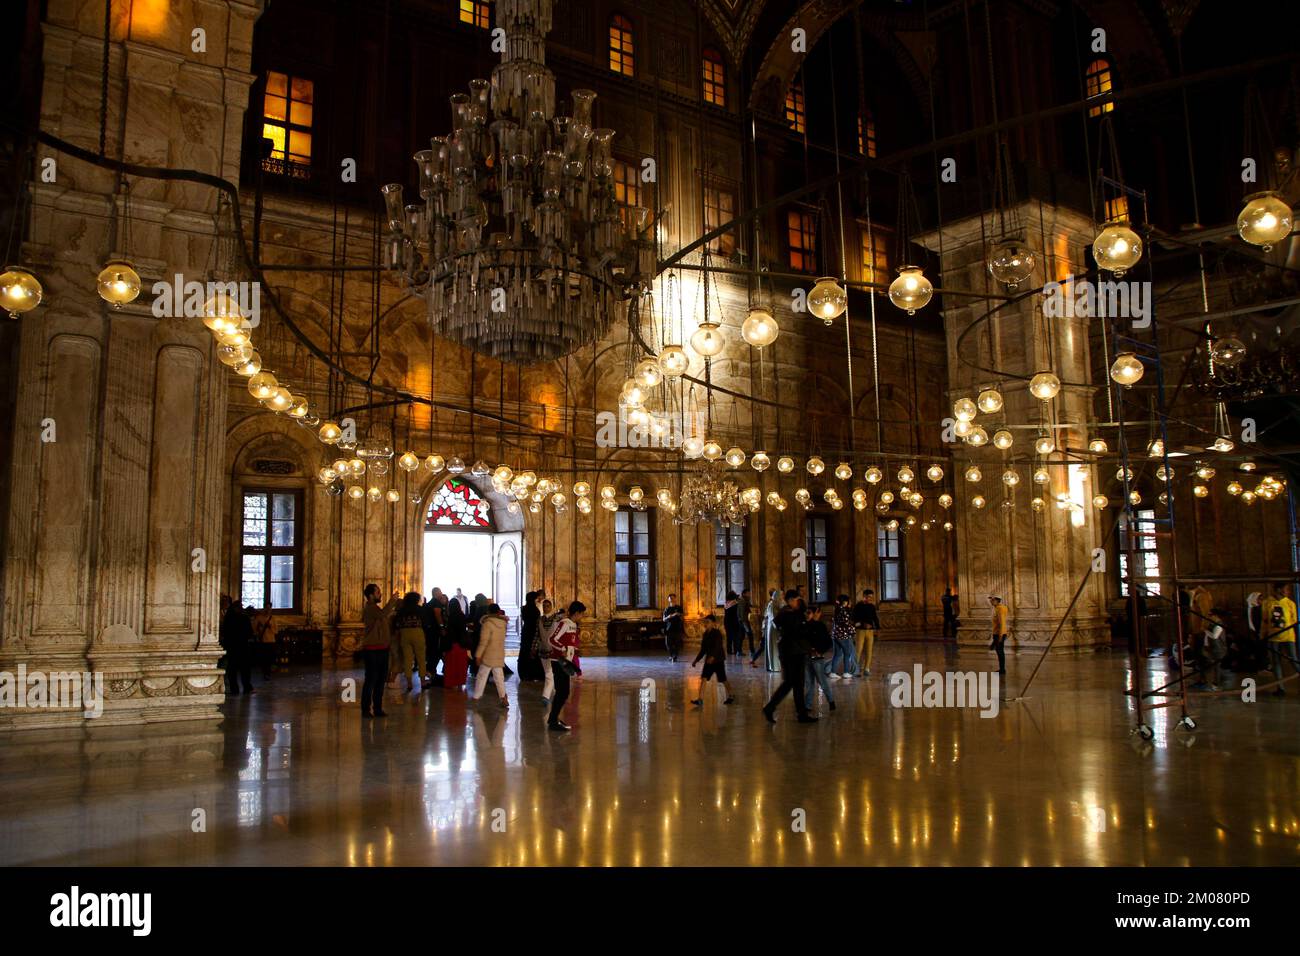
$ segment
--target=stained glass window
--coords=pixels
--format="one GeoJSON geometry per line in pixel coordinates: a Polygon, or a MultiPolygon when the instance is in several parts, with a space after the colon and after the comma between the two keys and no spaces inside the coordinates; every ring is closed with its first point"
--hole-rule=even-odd
{"type": "Polygon", "coordinates": [[[426,527],[451,526],[475,527],[491,529],[490,504],[481,498],[472,486],[456,478],[449,478],[432,496],[426,519],[426,527]]]}

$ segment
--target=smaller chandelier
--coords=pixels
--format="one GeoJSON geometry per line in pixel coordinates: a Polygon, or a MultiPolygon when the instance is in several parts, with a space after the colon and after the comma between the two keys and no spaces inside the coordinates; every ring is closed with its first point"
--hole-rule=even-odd
{"type": "Polygon", "coordinates": [[[97,290],[102,299],[118,309],[134,300],[139,296],[141,289],[141,278],[129,261],[122,259],[115,259],[107,262],[97,278],[97,290]]]}
{"type": "Polygon", "coordinates": [[[1246,348],[1242,340],[1232,337],[1223,337],[1215,340],[1211,348],[1210,354],[1215,364],[1231,368],[1239,365],[1246,355],[1246,348]]]}
{"type": "Polygon", "coordinates": [[[674,515],[674,522],[681,525],[706,523],[715,524],[723,528],[743,526],[750,507],[735,482],[726,478],[718,465],[711,462],[688,475],[683,483],[678,509],[674,515]]]}

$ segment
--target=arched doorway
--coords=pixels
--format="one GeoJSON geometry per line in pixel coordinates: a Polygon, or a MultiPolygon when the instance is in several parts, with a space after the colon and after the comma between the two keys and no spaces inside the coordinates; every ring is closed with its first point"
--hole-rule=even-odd
{"type": "Polygon", "coordinates": [[[423,590],[426,595],[436,586],[449,596],[454,596],[458,587],[471,600],[480,592],[500,605],[510,621],[512,633],[519,612],[522,590],[522,515],[508,511],[508,500],[464,475],[443,478],[434,483],[426,496],[423,529],[423,590]]]}

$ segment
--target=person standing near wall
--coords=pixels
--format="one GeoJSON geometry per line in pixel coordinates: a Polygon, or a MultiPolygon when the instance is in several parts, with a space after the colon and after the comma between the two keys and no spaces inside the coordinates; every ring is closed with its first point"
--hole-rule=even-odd
{"type": "Polygon", "coordinates": [[[943,633],[943,639],[955,641],[957,637],[957,600],[950,587],[946,587],[941,599],[942,607],[943,633]]]}
{"type": "Polygon", "coordinates": [[[1008,634],[1008,608],[1002,603],[1002,599],[998,596],[990,596],[989,601],[992,608],[992,618],[991,622],[992,638],[990,648],[996,650],[999,666],[999,674],[1006,674],[1005,663],[1004,647],[1008,634]]]}
{"type": "Polygon", "coordinates": [[[880,628],[878,611],[874,602],[874,590],[865,588],[862,593],[862,598],[853,607],[853,621],[855,629],[855,651],[859,667],[858,677],[870,678],[870,670],[873,654],[875,637],[880,628]]]}
{"type": "Polygon", "coordinates": [[[850,603],[851,599],[848,594],[840,594],[837,598],[832,618],[831,635],[834,642],[834,649],[827,677],[832,680],[852,680],[858,668],[855,643],[855,630],[850,603]],[[842,675],[836,672],[842,661],[842,675]]]}
{"type": "MultiPolygon", "coordinates": [[[[784,605],[781,593],[778,589],[774,588],[769,591],[769,599],[764,611],[762,626],[762,651],[766,657],[769,670],[773,670],[775,661],[775,648],[778,638],[776,627],[776,619],[784,605]]],[[[758,667],[757,660],[760,650],[756,649],[751,656],[751,666],[758,667]]]]}
{"type": "Polygon", "coordinates": [[[724,627],[726,642],[726,654],[739,656],[742,652],[743,640],[743,629],[740,618],[739,609],[739,596],[733,591],[727,591],[724,612],[724,627]]]}
{"type": "Polygon", "coordinates": [[[399,604],[396,590],[387,605],[381,606],[381,591],[377,584],[371,583],[365,586],[363,593],[365,601],[362,614],[363,634],[361,641],[362,652],[365,668],[361,704],[362,718],[387,716],[383,708],[383,692],[389,669],[389,660],[391,641],[390,617],[399,604]]]}
{"type": "Polygon", "coordinates": [[[219,632],[219,642],[226,653],[226,677],[229,695],[237,697],[240,693],[241,679],[245,695],[254,693],[251,677],[252,662],[255,638],[251,622],[247,613],[237,599],[232,599],[221,620],[219,632]]]}
{"type": "Polygon", "coordinates": [[[669,594],[669,605],[663,611],[663,624],[666,648],[671,662],[676,662],[681,652],[684,640],[685,629],[684,622],[684,608],[677,602],[677,594],[669,594]]]}
{"type": "Polygon", "coordinates": [[[738,614],[741,624],[743,637],[748,641],[747,647],[752,659],[755,652],[755,634],[752,622],[752,615],[753,607],[751,590],[747,587],[742,590],[738,600],[738,614]]]}

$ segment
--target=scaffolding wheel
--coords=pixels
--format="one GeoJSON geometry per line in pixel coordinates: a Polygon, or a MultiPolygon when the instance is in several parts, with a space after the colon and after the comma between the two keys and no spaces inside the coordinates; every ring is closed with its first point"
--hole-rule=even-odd
{"type": "Polygon", "coordinates": [[[1184,715],[1179,722],[1179,726],[1189,731],[1194,731],[1196,728],[1196,724],[1193,718],[1189,715],[1184,715]]]}
{"type": "Polygon", "coordinates": [[[1139,724],[1131,733],[1135,733],[1145,740],[1152,740],[1154,736],[1154,732],[1152,728],[1145,724],[1139,724]]]}

